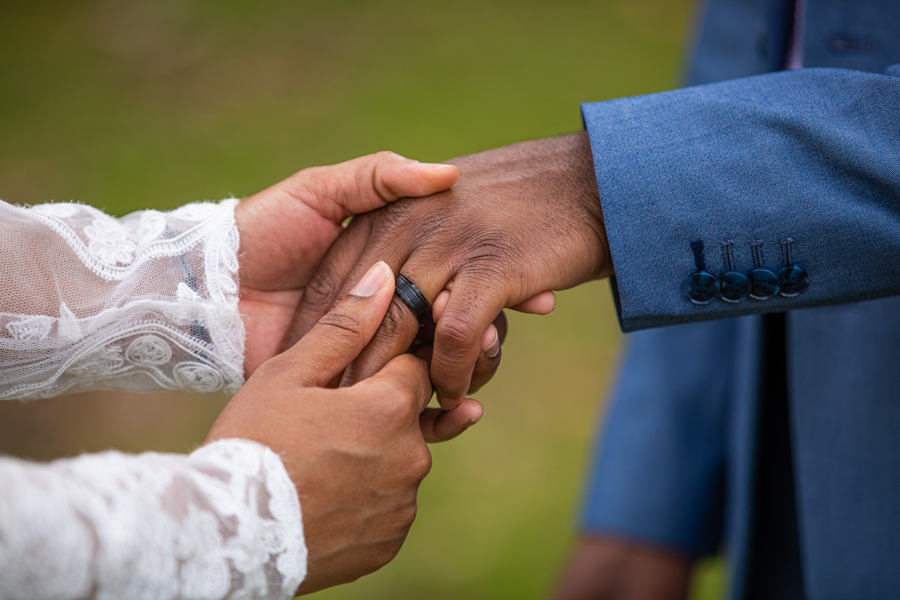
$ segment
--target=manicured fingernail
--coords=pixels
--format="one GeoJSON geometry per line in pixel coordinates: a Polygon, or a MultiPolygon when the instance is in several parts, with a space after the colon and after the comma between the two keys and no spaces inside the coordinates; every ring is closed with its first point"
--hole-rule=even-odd
{"type": "Polygon", "coordinates": [[[354,287],[351,291],[349,295],[360,297],[369,297],[379,290],[391,277],[392,273],[387,264],[381,261],[373,265],[370,269],[354,287]]]}
{"type": "Polygon", "coordinates": [[[500,353],[500,344],[498,332],[495,326],[491,325],[485,335],[483,342],[484,348],[483,353],[489,358],[494,358],[500,353]]]}
{"type": "Polygon", "coordinates": [[[435,170],[439,170],[441,169],[453,167],[453,165],[444,164],[436,163],[423,163],[423,166],[425,166],[430,169],[435,170]]]}

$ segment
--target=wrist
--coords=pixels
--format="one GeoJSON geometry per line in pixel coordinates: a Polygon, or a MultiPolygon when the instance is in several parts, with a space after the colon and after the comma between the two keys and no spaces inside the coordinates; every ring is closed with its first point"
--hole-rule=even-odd
{"type": "Polygon", "coordinates": [[[278,354],[283,339],[290,324],[293,313],[301,297],[302,290],[260,291],[242,284],[240,290],[240,299],[238,303],[238,310],[243,322],[245,330],[244,357],[244,377],[249,378],[262,363],[278,354]]]}
{"type": "Polygon", "coordinates": [[[323,219],[317,210],[285,191],[283,182],[243,200],[235,209],[235,222],[240,235],[240,248],[238,254],[240,278],[242,285],[263,291],[296,289],[305,285],[319,261],[340,231],[340,225],[323,219]]]}
{"type": "Polygon", "coordinates": [[[591,234],[595,236],[598,250],[595,265],[595,279],[607,278],[614,274],[610,253],[608,239],[603,216],[601,201],[597,184],[592,151],[588,131],[582,131],[568,136],[563,136],[571,141],[569,156],[573,170],[573,183],[575,196],[579,199],[586,216],[586,224],[590,229],[591,234]]]}

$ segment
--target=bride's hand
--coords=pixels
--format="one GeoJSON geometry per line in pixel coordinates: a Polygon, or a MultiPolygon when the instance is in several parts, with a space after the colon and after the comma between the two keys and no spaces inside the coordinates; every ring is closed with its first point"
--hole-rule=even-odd
{"type": "Polygon", "coordinates": [[[437,441],[455,436],[482,417],[482,406],[470,398],[436,421],[425,408],[432,394],[426,363],[408,353],[395,358],[370,378],[349,387],[330,389],[324,387],[360,353],[380,325],[394,293],[394,278],[387,264],[377,263],[342,302],[292,348],[264,363],[227,405],[210,432],[207,442],[225,438],[243,438],[263,443],[280,456],[300,496],[304,533],[309,554],[307,577],[298,591],[305,593],[351,581],[388,563],[398,551],[415,516],[417,487],[430,469],[431,459],[425,439],[437,441]]]}
{"type": "Polygon", "coordinates": [[[248,377],[262,363],[277,353],[302,291],[326,252],[342,229],[342,222],[350,216],[374,210],[402,197],[424,196],[449,189],[458,179],[458,170],[454,166],[422,164],[389,152],[382,152],[335,165],[305,169],[281,182],[246,199],[238,205],[235,215],[240,236],[240,311],[245,317],[246,332],[245,373],[248,377]]]}

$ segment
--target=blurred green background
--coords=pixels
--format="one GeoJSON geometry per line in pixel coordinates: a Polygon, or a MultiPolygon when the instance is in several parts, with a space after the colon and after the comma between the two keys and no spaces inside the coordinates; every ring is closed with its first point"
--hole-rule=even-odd
{"type": "MultiPolygon", "coordinates": [[[[396,0],[376,1],[68,0],[56,2],[0,2],[0,198],[13,203],[79,200],[119,214],[146,207],[168,209],[193,200],[249,195],[306,166],[332,163],[386,148],[428,162],[528,139],[580,130],[579,103],[665,90],[677,86],[694,6],[687,0],[528,1],[464,0],[440,4],[396,0]]],[[[399,558],[375,575],[316,596],[323,599],[487,598],[543,598],[550,592],[574,540],[575,514],[591,441],[622,340],[605,282],[560,294],[557,312],[545,318],[513,314],[501,372],[479,397],[486,404],[486,419],[457,441],[433,448],[435,469],[421,488],[419,517],[399,558]]],[[[0,405],[0,451],[41,459],[110,447],[186,451],[197,445],[226,399],[171,394],[135,395],[97,393],[24,405],[0,405]]],[[[705,564],[695,583],[694,598],[721,597],[721,566],[705,564]]]]}

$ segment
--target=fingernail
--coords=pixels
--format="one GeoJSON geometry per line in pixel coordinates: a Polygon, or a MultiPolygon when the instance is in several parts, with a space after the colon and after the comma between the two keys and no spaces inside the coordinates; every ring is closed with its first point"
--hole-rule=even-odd
{"type": "Polygon", "coordinates": [[[477,418],[473,418],[468,421],[466,426],[467,428],[472,426],[477,423],[481,420],[481,416],[477,418]]]}
{"type": "Polygon", "coordinates": [[[391,277],[391,271],[387,264],[381,261],[373,265],[370,269],[354,287],[351,291],[350,295],[361,297],[369,297],[379,290],[391,277]]]}
{"type": "Polygon", "coordinates": [[[490,335],[492,339],[491,340],[483,351],[484,354],[489,358],[494,358],[500,353],[500,344],[498,332],[495,326],[491,325],[486,336],[490,335]]]}
{"type": "Polygon", "coordinates": [[[423,163],[423,165],[432,170],[438,170],[453,167],[453,165],[444,164],[438,163],[423,163]]]}

